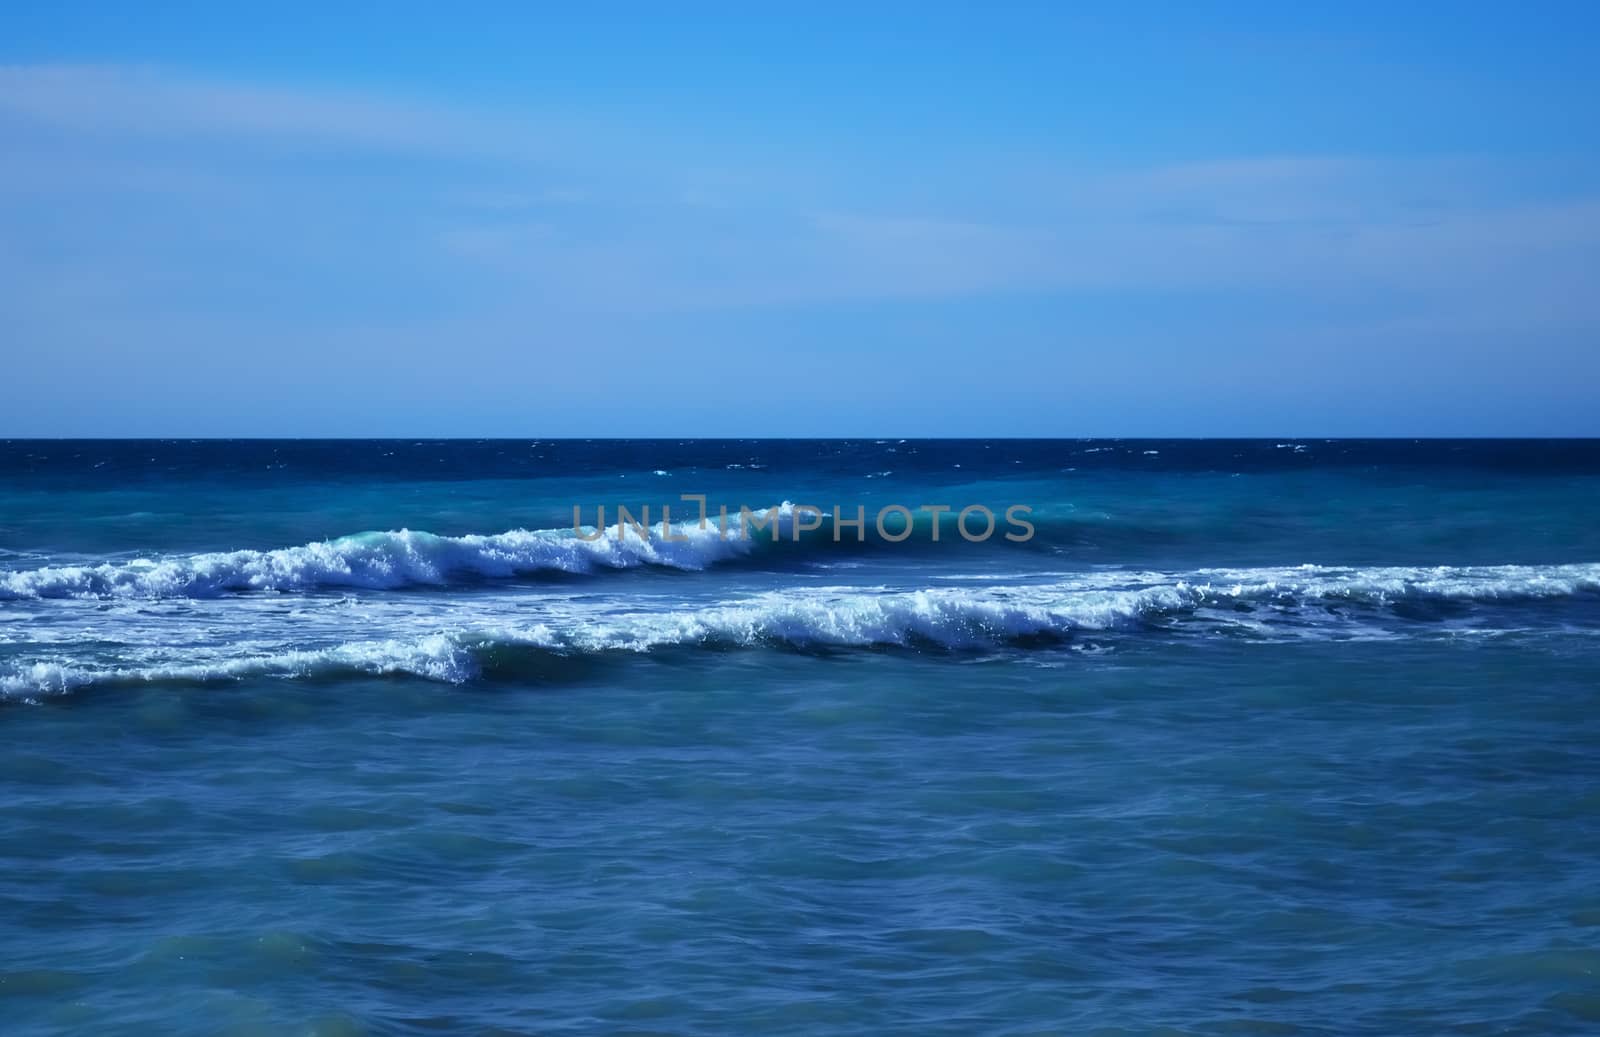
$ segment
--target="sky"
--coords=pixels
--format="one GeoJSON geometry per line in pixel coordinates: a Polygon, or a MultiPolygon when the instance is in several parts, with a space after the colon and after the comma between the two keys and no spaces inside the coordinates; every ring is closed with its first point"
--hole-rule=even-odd
{"type": "Polygon", "coordinates": [[[606,5],[451,3],[69,3],[0,5],[0,436],[1257,436],[1600,435],[1600,6],[1589,4],[1004,4],[606,5]]]}

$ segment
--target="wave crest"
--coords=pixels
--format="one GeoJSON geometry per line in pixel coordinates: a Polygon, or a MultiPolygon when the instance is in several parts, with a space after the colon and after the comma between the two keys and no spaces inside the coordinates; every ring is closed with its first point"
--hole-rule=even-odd
{"type": "Polygon", "coordinates": [[[1481,609],[1522,601],[1553,601],[1600,596],[1600,564],[1579,565],[1347,569],[1311,566],[1288,569],[1220,569],[1175,573],[1095,573],[1051,583],[922,588],[915,590],[845,587],[774,591],[700,608],[683,607],[625,614],[580,612],[530,626],[480,625],[416,638],[396,638],[230,656],[224,648],[160,650],[123,663],[88,665],[69,661],[22,664],[0,673],[0,695],[23,698],[87,687],[155,682],[208,683],[255,677],[306,678],[400,674],[457,684],[485,677],[535,677],[555,659],[593,658],[677,647],[879,648],[963,650],[1060,644],[1084,633],[1155,630],[1171,635],[1270,637],[1404,636],[1443,611],[1481,609]]]}
{"type": "MultiPolygon", "coordinates": [[[[294,547],[265,551],[242,550],[129,561],[0,572],[0,600],[77,597],[96,598],[202,598],[240,592],[303,592],[324,589],[396,589],[413,586],[442,586],[465,580],[501,579],[547,572],[576,574],[649,565],[691,571],[749,553],[755,542],[731,534],[724,539],[713,522],[703,529],[697,522],[672,523],[670,540],[662,523],[655,523],[646,539],[631,527],[609,527],[599,539],[586,540],[572,529],[513,530],[498,534],[449,537],[408,530],[361,533],[294,547]]],[[[782,537],[792,528],[792,505],[784,504],[758,513],[764,518],[775,513],[782,537]]],[[[595,534],[595,526],[584,526],[584,534],[595,534]]]]}

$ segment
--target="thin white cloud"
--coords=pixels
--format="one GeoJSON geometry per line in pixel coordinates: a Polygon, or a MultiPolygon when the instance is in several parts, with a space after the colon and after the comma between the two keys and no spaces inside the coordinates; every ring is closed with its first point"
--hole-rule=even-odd
{"type": "MultiPolygon", "coordinates": [[[[208,212],[235,242],[291,268],[310,248],[330,245],[303,230],[325,217],[339,220],[339,245],[373,265],[401,264],[534,305],[641,310],[1137,289],[1294,291],[1314,298],[1382,288],[1431,313],[1467,312],[1450,297],[1470,291],[1476,308],[1495,300],[1507,315],[1550,304],[1544,285],[1592,286],[1595,250],[1600,247],[1600,201],[1591,196],[1522,197],[1503,189],[1504,175],[1475,160],[1272,155],[1174,162],[1141,168],[1089,171],[1058,166],[1027,176],[977,163],[954,172],[926,154],[843,161],[846,177],[810,175],[800,155],[782,172],[740,163],[738,141],[709,141],[704,152],[675,161],[649,144],[671,131],[605,130],[545,114],[494,112],[347,91],[206,81],[157,68],[11,65],[0,69],[0,131],[6,131],[14,152],[0,170],[0,198],[89,197],[104,211],[157,205],[164,190],[176,214],[190,210],[204,186],[208,212]],[[411,195],[350,212],[351,194],[381,193],[390,183],[330,181],[295,160],[305,144],[472,161],[471,170],[409,168],[411,195]],[[883,190],[910,171],[924,183],[919,203],[890,211],[883,190]],[[71,154],[21,148],[16,130],[32,126],[72,142],[71,154]],[[254,161],[261,142],[291,143],[287,160],[268,167],[254,161]],[[424,228],[409,239],[394,230],[399,222],[424,228]],[[383,244],[351,250],[347,242],[364,238],[383,244]],[[559,171],[546,170],[546,155],[559,155],[559,171]]],[[[166,238],[119,243],[116,223],[71,221],[11,232],[24,250],[73,255],[88,282],[115,281],[119,264],[149,259],[151,243],[200,282],[213,272],[184,251],[192,235],[176,222],[166,238]]],[[[1569,302],[1565,310],[1584,320],[1600,303],[1569,302]]]]}
{"type": "Polygon", "coordinates": [[[538,159],[555,153],[559,128],[552,122],[492,115],[449,106],[339,90],[241,84],[189,78],[160,68],[131,66],[0,66],[0,112],[38,124],[86,133],[165,137],[222,137],[272,139],[425,154],[538,159]]]}

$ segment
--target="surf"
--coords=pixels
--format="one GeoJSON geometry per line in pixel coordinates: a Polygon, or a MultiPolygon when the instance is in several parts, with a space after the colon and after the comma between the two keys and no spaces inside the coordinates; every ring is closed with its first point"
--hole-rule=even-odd
{"type": "MultiPolygon", "coordinates": [[[[109,657],[14,660],[0,670],[0,696],[22,700],[98,687],[150,684],[214,684],[256,678],[335,679],[353,676],[407,676],[454,685],[495,678],[536,678],[553,660],[626,658],[672,650],[894,650],[947,653],[1044,650],[1119,637],[1296,641],[1495,633],[1529,621],[1562,624],[1563,609],[1600,603],[1600,564],[1346,568],[1314,565],[1280,568],[1085,573],[1045,582],[898,588],[847,586],[794,588],[705,603],[669,601],[656,608],[628,608],[623,600],[539,602],[548,615],[535,622],[519,621],[515,594],[458,627],[330,644],[283,645],[267,650],[210,645],[133,644],[113,647],[109,657]],[[1530,604],[1558,609],[1542,620],[1518,610],[1530,604]]],[[[452,613],[443,608],[436,615],[442,625],[452,613]]],[[[382,624],[381,611],[364,622],[382,624]]]]}

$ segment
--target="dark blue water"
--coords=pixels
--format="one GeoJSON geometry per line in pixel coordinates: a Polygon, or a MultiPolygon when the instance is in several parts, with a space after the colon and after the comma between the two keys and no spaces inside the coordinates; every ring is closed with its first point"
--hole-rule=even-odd
{"type": "Polygon", "coordinates": [[[7,1033],[1309,1033],[1590,1033],[1600,1022],[1600,443],[1593,441],[888,441],[15,442],[0,444],[0,997],[7,1033]],[[572,526],[618,507],[672,506],[675,528],[584,541],[572,526]],[[719,536],[718,504],[776,519],[779,542],[719,536]],[[972,504],[993,510],[997,531],[977,544],[962,538],[954,512],[972,504]],[[832,528],[833,507],[868,515],[866,535],[832,528]],[[915,513],[876,530],[871,516],[896,503],[915,513]],[[1013,504],[1033,535],[1006,540],[1013,504]],[[705,529],[681,493],[709,498],[705,529]],[[804,531],[806,503],[829,515],[804,531]]]}

